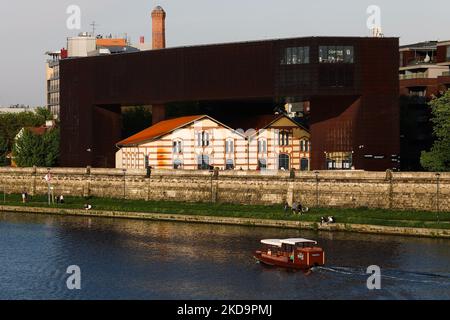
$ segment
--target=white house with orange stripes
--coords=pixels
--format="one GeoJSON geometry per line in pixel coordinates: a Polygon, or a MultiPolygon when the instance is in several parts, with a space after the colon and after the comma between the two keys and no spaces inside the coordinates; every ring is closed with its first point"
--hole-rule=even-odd
{"type": "Polygon", "coordinates": [[[288,170],[292,168],[299,170],[309,170],[310,146],[309,131],[285,115],[258,116],[252,117],[252,121],[245,121],[245,128],[228,126],[206,115],[183,117],[162,121],[128,138],[117,143],[119,150],[116,154],[116,168],[144,169],[148,166],[157,169],[207,170],[216,167],[223,170],[288,170]],[[252,123],[256,124],[254,128],[249,127],[252,123]]]}

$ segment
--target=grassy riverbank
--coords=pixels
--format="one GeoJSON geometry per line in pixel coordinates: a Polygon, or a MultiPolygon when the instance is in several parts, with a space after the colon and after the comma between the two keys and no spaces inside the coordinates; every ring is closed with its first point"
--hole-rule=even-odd
{"type": "MultiPolygon", "coordinates": [[[[375,225],[384,226],[441,229],[450,229],[450,212],[440,212],[440,213],[420,211],[402,211],[360,208],[350,209],[324,208],[314,208],[301,216],[285,213],[281,205],[264,206],[256,205],[215,204],[207,203],[185,203],[165,201],[124,200],[120,199],[98,198],[93,197],[88,200],[80,197],[65,197],[65,204],[56,204],[49,206],[71,209],[83,209],[84,203],[90,203],[95,210],[101,210],[131,212],[141,212],[175,214],[228,217],[251,218],[313,222],[319,222],[321,216],[334,216],[337,223],[375,225]]],[[[48,207],[46,196],[35,196],[24,205],[21,200],[21,195],[6,195],[6,203],[0,197],[0,203],[5,205],[14,206],[41,207],[48,207]]]]}

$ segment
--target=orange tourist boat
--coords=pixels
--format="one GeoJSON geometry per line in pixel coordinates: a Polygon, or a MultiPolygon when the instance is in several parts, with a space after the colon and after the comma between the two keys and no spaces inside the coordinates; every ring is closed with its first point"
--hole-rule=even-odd
{"type": "Polygon", "coordinates": [[[267,265],[298,269],[304,270],[308,270],[316,266],[321,266],[325,264],[325,253],[322,248],[318,247],[316,241],[300,238],[291,238],[289,239],[269,239],[261,240],[261,242],[264,246],[264,249],[256,251],[254,256],[258,261],[267,265]]]}

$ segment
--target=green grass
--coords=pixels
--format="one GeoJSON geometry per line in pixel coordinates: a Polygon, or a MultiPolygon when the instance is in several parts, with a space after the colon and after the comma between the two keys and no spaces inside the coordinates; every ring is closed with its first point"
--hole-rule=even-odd
{"type": "MultiPolygon", "coordinates": [[[[358,224],[365,224],[387,226],[450,229],[450,212],[440,212],[438,221],[436,212],[418,211],[402,211],[378,209],[356,208],[352,209],[338,208],[313,208],[307,213],[300,216],[284,212],[282,205],[272,205],[268,206],[258,205],[219,204],[203,203],[193,203],[166,201],[129,200],[106,198],[97,198],[93,197],[88,200],[80,197],[65,197],[65,204],[51,205],[51,207],[58,207],[72,209],[83,209],[84,203],[89,203],[97,210],[102,210],[175,214],[233,217],[269,219],[297,221],[319,222],[321,216],[334,216],[337,223],[358,224]]],[[[48,207],[46,196],[36,196],[24,205],[21,200],[21,195],[6,195],[6,203],[0,197],[0,203],[5,205],[35,207],[48,207]]]]}

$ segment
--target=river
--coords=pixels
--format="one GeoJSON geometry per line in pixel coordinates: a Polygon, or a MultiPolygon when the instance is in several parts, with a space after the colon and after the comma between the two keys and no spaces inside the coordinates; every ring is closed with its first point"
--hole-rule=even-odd
{"type": "Polygon", "coordinates": [[[271,228],[131,220],[119,219],[0,213],[0,299],[263,299],[450,299],[450,240],[362,234],[321,232],[271,228]],[[259,247],[259,240],[265,238],[302,237],[316,239],[327,253],[327,265],[316,269],[309,275],[299,272],[264,266],[256,263],[251,253],[259,247]],[[381,269],[381,290],[368,290],[366,268],[371,265],[378,265],[381,269]],[[81,290],[68,290],[66,281],[70,275],[66,272],[69,265],[78,265],[81,271],[81,290]]]}

